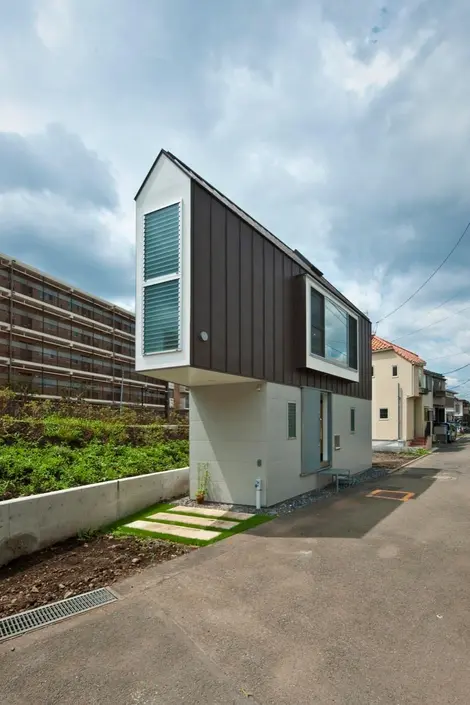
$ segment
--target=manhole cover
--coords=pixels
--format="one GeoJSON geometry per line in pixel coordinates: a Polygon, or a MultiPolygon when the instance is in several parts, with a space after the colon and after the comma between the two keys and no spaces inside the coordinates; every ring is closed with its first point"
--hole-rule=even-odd
{"type": "Polygon", "coordinates": [[[381,499],[386,499],[405,502],[414,497],[416,493],[410,492],[397,490],[377,489],[366,495],[366,497],[378,498],[381,499]]]}
{"type": "Polygon", "coordinates": [[[10,616],[0,620],[0,642],[5,639],[21,635],[27,632],[59,621],[75,615],[112,602],[117,599],[116,595],[107,588],[99,588],[99,589],[44,606],[10,616]]]}

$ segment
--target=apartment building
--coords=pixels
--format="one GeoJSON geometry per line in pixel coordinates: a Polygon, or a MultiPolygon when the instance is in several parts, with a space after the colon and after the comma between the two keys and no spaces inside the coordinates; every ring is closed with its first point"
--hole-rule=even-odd
{"type": "Polygon", "coordinates": [[[186,406],[187,391],[178,389],[169,391],[166,382],[135,372],[135,318],[133,313],[86,293],[16,260],[0,254],[0,387],[9,387],[16,390],[26,390],[39,397],[50,398],[70,397],[100,403],[135,405],[153,407],[162,414],[169,405],[177,409],[186,406]],[[171,398],[179,400],[175,405],[170,402],[171,398]]]}

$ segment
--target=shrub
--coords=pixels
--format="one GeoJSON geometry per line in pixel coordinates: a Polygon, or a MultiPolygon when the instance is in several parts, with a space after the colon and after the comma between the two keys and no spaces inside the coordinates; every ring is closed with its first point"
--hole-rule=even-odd
{"type": "Polygon", "coordinates": [[[73,448],[67,445],[40,445],[19,440],[16,444],[0,444],[0,500],[16,496],[34,494],[105,481],[181,467],[188,465],[189,445],[188,441],[182,440],[169,441],[155,446],[144,446],[138,447],[93,441],[80,448],[73,448]]]}

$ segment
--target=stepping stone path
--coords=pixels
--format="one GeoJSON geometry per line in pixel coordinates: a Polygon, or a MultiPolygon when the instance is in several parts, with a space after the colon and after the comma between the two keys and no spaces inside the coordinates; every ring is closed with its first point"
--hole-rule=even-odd
{"type": "Polygon", "coordinates": [[[180,505],[167,510],[170,512],[185,514],[185,513],[196,514],[204,516],[209,516],[239,521],[243,521],[252,518],[255,514],[237,512],[207,507],[196,507],[180,505]]]}
{"type": "Polygon", "coordinates": [[[164,534],[191,540],[209,541],[221,535],[222,531],[228,531],[236,527],[242,522],[254,516],[253,514],[233,512],[205,507],[196,507],[176,506],[165,512],[158,512],[143,519],[134,521],[126,525],[127,527],[141,530],[156,534],[164,534]],[[176,522],[189,525],[187,526],[176,525],[169,522],[176,522]]]}
{"type": "Polygon", "coordinates": [[[229,530],[237,526],[239,522],[225,521],[217,519],[184,515],[179,515],[164,512],[160,512],[150,516],[147,518],[157,521],[161,521],[178,522],[183,524],[194,525],[200,527],[211,528],[225,530],[229,530]]]}
{"type": "Polygon", "coordinates": [[[138,529],[157,534],[165,534],[190,539],[195,539],[204,541],[208,541],[220,535],[220,532],[187,527],[178,526],[152,521],[138,520],[125,525],[131,528],[138,529]]]}

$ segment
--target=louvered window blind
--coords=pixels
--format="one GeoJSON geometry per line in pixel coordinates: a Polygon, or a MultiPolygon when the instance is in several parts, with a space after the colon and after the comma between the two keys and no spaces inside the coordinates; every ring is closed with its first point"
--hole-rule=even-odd
{"type": "Polygon", "coordinates": [[[143,354],[156,353],[180,349],[181,311],[181,204],[177,203],[144,215],[144,268],[143,325],[143,354]]]}

